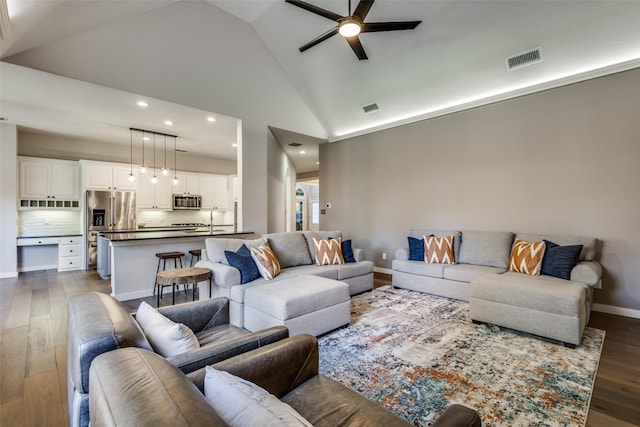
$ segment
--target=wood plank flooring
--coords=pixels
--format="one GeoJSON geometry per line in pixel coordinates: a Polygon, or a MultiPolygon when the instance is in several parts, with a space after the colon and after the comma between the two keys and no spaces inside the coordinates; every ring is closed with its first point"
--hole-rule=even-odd
{"type": "MultiPolygon", "coordinates": [[[[101,280],[94,271],[59,272],[49,270],[21,274],[17,279],[0,279],[0,426],[24,427],[39,426],[67,426],[66,375],[66,301],[72,294],[89,291],[110,292],[109,282],[101,280]]],[[[640,426],[640,320],[593,312],[589,326],[606,330],[606,336],[595,384],[587,423],[589,427],[619,427],[640,426]]],[[[376,287],[390,283],[390,276],[376,273],[374,282],[376,287]]],[[[126,304],[132,311],[138,306],[140,299],[126,304]]],[[[192,297],[181,294],[176,301],[188,301],[192,297]]],[[[151,297],[144,299],[155,305],[155,300],[151,297]]],[[[170,303],[170,296],[164,298],[164,304],[170,303]]]]}

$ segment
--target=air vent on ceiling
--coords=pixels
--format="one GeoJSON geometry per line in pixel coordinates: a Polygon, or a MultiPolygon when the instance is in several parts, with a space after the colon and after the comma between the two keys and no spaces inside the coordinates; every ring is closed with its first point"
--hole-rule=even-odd
{"type": "Polygon", "coordinates": [[[177,152],[186,153],[187,151],[183,149],[176,149],[175,151],[177,152]]]}
{"type": "Polygon", "coordinates": [[[287,144],[292,147],[298,147],[302,145],[303,144],[299,143],[294,142],[292,143],[287,144]]]}
{"type": "Polygon", "coordinates": [[[508,71],[539,62],[543,61],[542,54],[540,48],[536,48],[511,57],[506,58],[506,63],[508,71]]]}
{"type": "Polygon", "coordinates": [[[373,103],[362,107],[363,110],[365,114],[371,113],[376,111],[380,110],[380,108],[377,103],[373,103]]]}

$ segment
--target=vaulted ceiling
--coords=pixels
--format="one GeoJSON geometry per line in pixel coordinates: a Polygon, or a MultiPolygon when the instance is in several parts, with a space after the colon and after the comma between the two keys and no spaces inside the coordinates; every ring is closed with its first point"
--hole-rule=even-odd
{"type": "MultiPolygon", "coordinates": [[[[298,48],[333,27],[335,23],[279,0],[84,1],[76,0],[7,0],[12,36],[3,40],[0,51],[3,61],[241,119],[244,124],[258,123],[287,131],[281,135],[311,136],[313,140],[337,140],[365,132],[428,117],[487,102],[640,66],[640,1],[477,1],[376,0],[366,21],[423,20],[416,30],[363,34],[359,37],[370,59],[360,62],[339,34],[301,54],[298,48]],[[504,58],[540,47],[543,61],[508,72],[504,58]],[[366,115],[361,108],[375,102],[381,109],[366,115]]],[[[348,0],[308,0],[315,5],[345,16],[348,11],[348,0]]]]}

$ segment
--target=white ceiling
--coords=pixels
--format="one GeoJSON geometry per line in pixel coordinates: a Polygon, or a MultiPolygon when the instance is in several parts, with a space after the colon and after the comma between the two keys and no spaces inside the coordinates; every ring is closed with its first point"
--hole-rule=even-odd
{"type": "MultiPolygon", "coordinates": [[[[282,131],[277,138],[311,136],[309,143],[338,139],[475,105],[625,69],[640,66],[640,1],[483,1],[377,0],[365,21],[423,20],[416,30],[365,34],[359,36],[370,60],[359,62],[345,41],[337,35],[301,54],[297,48],[331,28],[335,23],[279,0],[135,1],[7,0],[12,23],[12,39],[1,41],[2,60],[131,92],[134,87],[136,92],[201,109],[203,105],[213,106],[205,109],[241,119],[243,123],[262,122],[282,131]],[[171,64],[173,73],[199,66],[213,75],[226,65],[236,67],[224,78],[207,80],[207,72],[187,79],[174,77],[168,90],[161,71],[142,80],[123,65],[121,74],[102,72],[114,63],[131,64],[131,55],[139,55],[146,61],[155,60],[146,50],[150,43],[166,46],[168,56],[180,55],[180,63],[171,64]],[[504,58],[538,47],[542,48],[543,62],[507,72],[504,58]],[[276,91],[272,84],[244,76],[251,70],[272,70],[272,61],[286,83],[276,91]],[[360,107],[375,101],[382,110],[365,115],[360,107]],[[201,98],[195,87],[215,96],[215,100],[201,98]],[[118,50],[95,40],[116,40],[118,50]],[[235,81],[234,75],[243,76],[244,81],[235,81]],[[149,21],[164,29],[150,28],[149,21]],[[247,46],[257,49],[247,55],[247,46]]],[[[308,0],[313,4],[340,14],[347,14],[347,0],[308,0]]],[[[89,121],[99,126],[101,116],[109,113],[96,109],[89,121]]],[[[105,103],[104,110],[116,108],[114,116],[124,114],[120,107],[105,103]]],[[[164,58],[155,58],[161,66],[164,58]]]]}

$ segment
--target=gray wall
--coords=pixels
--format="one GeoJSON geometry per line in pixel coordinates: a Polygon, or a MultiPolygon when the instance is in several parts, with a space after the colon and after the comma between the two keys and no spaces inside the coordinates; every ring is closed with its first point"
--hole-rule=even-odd
{"type": "MultiPolygon", "coordinates": [[[[287,226],[287,212],[292,213],[295,208],[295,198],[292,193],[288,200],[287,197],[287,179],[289,182],[289,188],[294,194],[296,171],[294,166],[271,132],[268,132],[267,155],[267,180],[268,190],[267,211],[268,217],[267,228],[267,232],[271,233],[288,231],[287,226]]],[[[289,215],[289,230],[295,230],[295,219],[294,215],[289,215]]]]}
{"type": "Polygon", "coordinates": [[[321,206],[328,202],[333,205],[321,219],[321,229],[341,229],[346,238],[353,237],[355,246],[364,248],[377,267],[390,268],[395,249],[406,245],[406,237],[411,228],[430,228],[522,231],[598,237],[602,242],[598,256],[604,268],[603,289],[596,292],[597,303],[640,311],[640,68],[625,72],[449,115],[321,146],[320,155],[321,206]],[[387,252],[387,261],[381,259],[381,252],[387,252]]]}

